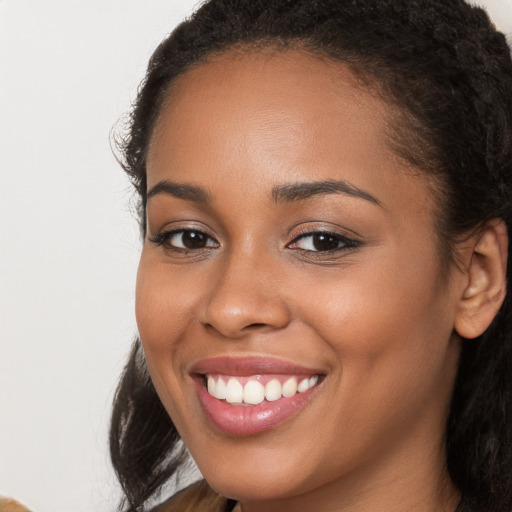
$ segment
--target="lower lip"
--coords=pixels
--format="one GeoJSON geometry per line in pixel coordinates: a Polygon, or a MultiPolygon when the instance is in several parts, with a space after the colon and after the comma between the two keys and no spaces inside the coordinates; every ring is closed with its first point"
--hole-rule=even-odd
{"type": "Polygon", "coordinates": [[[203,385],[201,379],[196,379],[200,402],[208,418],[215,427],[225,433],[240,436],[253,435],[267,431],[276,427],[299,412],[310,400],[316,390],[316,386],[302,393],[298,393],[292,397],[279,399],[271,402],[265,401],[258,405],[232,405],[224,401],[217,399],[210,395],[203,385]]]}

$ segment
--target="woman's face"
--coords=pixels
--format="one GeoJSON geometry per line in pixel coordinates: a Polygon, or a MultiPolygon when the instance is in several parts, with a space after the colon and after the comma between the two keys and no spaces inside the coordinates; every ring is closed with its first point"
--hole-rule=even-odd
{"type": "Polygon", "coordinates": [[[303,507],[307,496],[332,496],[342,489],[346,501],[368,486],[402,486],[435,468],[442,473],[444,424],[458,357],[458,345],[453,329],[458,292],[455,272],[446,272],[438,253],[434,223],[434,200],[426,179],[408,171],[388,145],[390,107],[358,86],[356,78],[342,65],[316,59],[299,52],[269,52],[221,56],[184,74],[173,88],[156,125],[147,157],[148,186],[147,231],[138,274],[136,309],[139,329],[151,375],[160,397],[200,469],[213,488],[225,495],[244,500],[270,501],[301,496],[303,507]]]}

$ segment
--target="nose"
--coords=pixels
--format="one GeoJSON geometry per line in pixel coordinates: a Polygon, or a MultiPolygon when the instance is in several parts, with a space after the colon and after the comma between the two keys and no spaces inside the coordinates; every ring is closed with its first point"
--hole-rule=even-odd
{"type": "Polygon", "coordinates": [[[280,329],[289,324],[290,316],[286,302],[280,292],[281,286],[279,273],[267,259],[245,256],[237,257],[233,255],[228,259],[220,264],[221,268],[217,268],[216,276],[209,290],[201,320],[203,324],[215,330],[224,337],[236,339],[256,330],[260,331],[280,329]]]}

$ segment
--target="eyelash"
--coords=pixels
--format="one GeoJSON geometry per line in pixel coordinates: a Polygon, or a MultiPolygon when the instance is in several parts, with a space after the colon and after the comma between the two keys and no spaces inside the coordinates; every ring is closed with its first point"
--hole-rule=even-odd
{"type": "Polygon", "coordinates": [[[149,237],[149,240],[159,246],[164,246],[166,249],[178,252],[185,252],[203,250],[218,247],[219,243],[206,233],[198,229],[178,229],[174,230],[164,231],[149,237]],[[183,237],[185,234],[197,236],[197,240],[199,240],[203,237],[206,245],[202,247],[195,247],[197,248],[182,246],[184,247],[179,247],[170,243],[175,236],[181,235],[181,242],[184,246],[183,237]],[[208,245],[210,241],[214,243],[209,245],[208,245]]]}
{"type": "Polygon", "coordinates": [[[339,246],[323,250],[305,249],[300,249],[309,254],[329,255],[354,249],[360,246],[362,243],[354,239],[333,231],[311,230],[300,234],[293,239],[286,247],[294,249],[292,246],[302,240],[303,241],[309,238],[312,239],[309,245],[314,247],[315,242],[314,237],[323,237],[325,240],[315,240],[318,242],[337,243],[339,246]]]}
{"type": "MultiPolygon", "coordinates": [[[[286,247],[293,250],[302,250],[305,254],[326,255],[330,255],[337,253],[355,249],[362,243],[354,239],[332,231],[310,230],[296,236],[286,247]],[[322,250],[315,248],[315,243],[337,244],[338,246],[322,250]],[[311,240],[308,245],[312,248],[304,248],[296,247],[300,241],[306,241],[309,237],[311,240]],[[313,237],[318,237],[316,241],[313,237]]],[[[163,246],[168,250],[179,252],[193,252],[212,249],[220,245],[215,239],[203,231],[198,229],[175,229],[177,230],[164,231],[149,237],[149,240],[159,246],[163,246]],[[188,234],[190,238],[188,242],[193,241],[196,236],[196,241],[203,242],[206,244],[200,247],[186,247],[183,237],[188,234]],[[181,235],[181,247],[171,243],[173,238],[181,235]]]]}

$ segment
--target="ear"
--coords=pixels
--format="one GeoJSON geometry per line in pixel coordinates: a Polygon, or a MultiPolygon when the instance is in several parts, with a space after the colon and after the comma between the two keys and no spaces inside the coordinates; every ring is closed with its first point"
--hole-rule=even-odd
{"type": "Polygon", "coordinates": [[[479,336],[488,328],[501,306],[506,294],[506,276],[508,249],[508,239],[506,226],[501,219],[494,219],[487,222],[477,234],[470,239],[471,246],[467,248],[470,252],[469,256],[465,258],[467,262],[465,287],[457,309],[455,321],[455,331],[464,338],[474,338],[479,336]]]}

